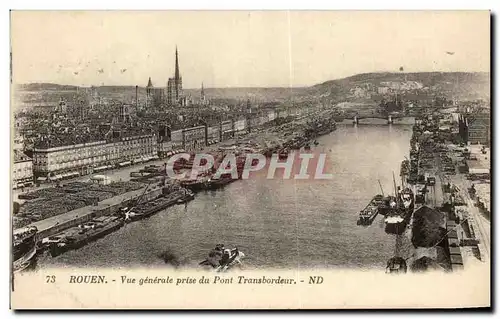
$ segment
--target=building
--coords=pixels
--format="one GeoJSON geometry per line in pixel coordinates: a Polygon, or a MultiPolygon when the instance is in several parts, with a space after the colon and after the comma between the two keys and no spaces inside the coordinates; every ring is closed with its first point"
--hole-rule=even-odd
{"type": "Polygon", "coordinates": [[[16,132],[14,137],[12,147],[14,151],[23,151],[24,147],[24,139],[23,135],[19,134],[16,132]]]}
{"type": "Polygon", "coordinates": [[[201,105],[206,106],[210,104],[208,99],[207,99],[205,94],[203,82],[201,86],[200,103],[201,105]]]}
{"type": "Polygon", "coordinates": [[[152,105],[153,101],[153,90],[154,88],[151,79],[151,77],[149,77],[148,83],[146,87],[146,109],[147,107],[147,106],[152,105]]]}
{"type": "Polygon", "coordinates": [[[183,143],[183,149],[190,151],[198,150],[202,148],[206,145],[207,141],[206,142],[207,131],[208,127],[204,126],[198,126],[196,127],[188,128],[184,129],[182,133],[183,143]]]}
{"type": "Polygon", "coordinates": [[[471,144],[476,144],[480,143],[481,144],[488,145],[490,141],[490,112],[480,112],[478,113],[472,114],[467,118],[467,122],[468,142],[471,144]]]}
{"type": "Polygon", "coordinates": [[[458,117],[458,133],[460,137],[463,142],[467,142],[468,136],[468,128],[467,119],[463,114],[459,114],[458,117]]]}
{"type": "Polygon", "coordinates": [[[479,112],[472,114],[463,114],[459,115],[459,134],[463,141],[472,144],[478,144],[489,145],[490,141],[490,112],[479,112]]]}
{"type": "Polygon", "coordinates": [[[13,188],[18,188],[33,185],[33,162],[31,158],[30,158],[20,150],[16,149],[14,151],[14,158],[12,176],[12,182],[13,188]]]}
{"type": "Polygon", "coordinates": [[[172,105],[183,104],[182,78],[180,75],[179,65],[178,58],[178,51],[176,47],[175,56],[175,73],[173,78],[168,78],[167,89],[167,104],[172,105]]]}
{"type": "Polygon", "coordinates": [[[146,108],[152,107],[156,107],[160,106],[163,102],[165,97],[164,90],[163,88],[155,88],[152,83],[151,78],[149,78],[148,83],[146,87],[146,108]]]}
{"type": "Polygon", "coordinates": [[[96,88],[93,86],[89,88],[88,87],[89,102],[89,106],[90,110],[100,110],[102,105],[102,99],[99,95],[96,88]]]}
{"type": "Polygon", "coordinates": [[[172,135],[170,126],[164,125],[159,125],[158,132],[158,147],[157,145],[158,150],[158,154],[160,158],[162,158],[166,156],[168,152],[172,151],[172,135]]]}
{"type": "Polygon", "coordinates": [[[102,140],[81,144],[42,148],[35,148],[33,152],[33,169],[38,181],[55,180],[82,175],[90,174],[117,166],[120,167],[157,158],[157,138],[155,134],[138,134],[140,135],[123,136],[108,140],[102,140]]]}
{"type": "Polygon", "coordinates": [[[63,97],[61,97],[57,107],[56,108],[56,112],[57,112],[61,114],[66,114],[67,112],[67,106],[66,102],[63,97]]]}
{"type": "Polygon", "coordinates": [[[378,94],[388,94],[389,92],[389,88],[384,86],[380,86],[382,87],[378,87],[377,90],[378,94]]]}
{"type": "Polygon", "coordinates": [[[119,115],[121,123],[125,123],[129,124],[132,122],[131,115],[132,106],[127,104],[121,104],[120,107],[119,115]]]}
{"type": "Polygon", "coordinates": [[[171,132],[171,144],[172,150],[179,150],[183,148],[184,148],[185,141],[184,140],[183,129],[178,129],[180,130],[175,130],[171,132]]]}
{"type": "Polygon", "coordinates": [[[76,94],[73,97],[73,98],[70,109],[69,114],[72,118],[77,119],[83,121],[87,119],[90,107],[90,100],[89,96],[86,91],[82,91],[78,90],[76,94]]]}

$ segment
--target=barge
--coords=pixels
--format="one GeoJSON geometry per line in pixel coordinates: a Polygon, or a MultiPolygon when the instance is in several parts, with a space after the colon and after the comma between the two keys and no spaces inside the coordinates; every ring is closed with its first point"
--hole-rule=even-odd
{"type": "Polygon", "coordinates": [[[235,179],[234,179],[230,176],[228,177],[222,177],[218,179],[209,179],[205,184],[205,188],[208,190],[215,190],[223,187],[237,180],[235,179]]]}
{"type": "Polygon", "coordinates": [[[177,204],[183,204],[188,202],[194,199],[195,198],[195,194],[191,191],[190,190],[186,190],[184,197],[177,200],[177,204]]]}
{"type": "Polygon", "coordinates": [[[164,197],[160,197],[154,200],[137,205],[136,207],[125,212],[124,217],[124,222],[131,222],[146,218],[160,211],[176,204],[180,200],[181,200],[187,197],[179,192],[167,195],[164,197]]]}
{"type": "Polygon", "coordinates": [[[154,173],[144,171],[140,171],[138,172],[132,172],[130,173],[130,177],[150,177],[155,174],[152,174],[154,173]]]}
{"type": "Polygon", "coordinates": [[[363,226],[371,225],[375,218],[378,214],[380,204],[383,202],[383,195],[377,194],[379,195],[374,196],[368,204],[364,209],[360,211],[358,220],[357,221],[357,225],[365,225],[363,226]]]}
{"type": "Polygon", "coordinates": [[[395,207],[397,200],[395,196],[389,195],[385,197],[384,197],[382,201],[379,206],[378,212],[382,215],[385,216],[395,207]]]}
{"type": "Polygon", "coordinates": [[[180,183],[181,186],[193,192],[198,192],[204,190],[206,187],[206,182],[210,179],[207,177],[199,177],[195,179],[182,180],[180,183]]]}
{"type": "Polygon", "coordinates": [[[31,226],[33,227],[27,227],[15,232],[13,235],[13,272],[15,273],[20,272],[29,268],[33,263],[37,250],[37,236],[38,228],[31,226]]]}
{"type": "Polygon", "coordinates": [[[56,237],[60,240],[50,242],[49,246],[49,250],[52,257],[55,257],[68,251],[80,248],[91,242],[103,237],[110,233],[115,231],[124,225],[124,222],[122,218],[114,216],[105,216],[103,217],[95,218],[91,221],[80,225],[79,226],[70,228],[61,233],[56,237]]]}

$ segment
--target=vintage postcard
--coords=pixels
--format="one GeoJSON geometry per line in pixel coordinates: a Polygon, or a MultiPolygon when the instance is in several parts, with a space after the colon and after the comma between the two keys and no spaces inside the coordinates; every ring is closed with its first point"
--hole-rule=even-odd
{"type": "Polygon", "coordinates": [[[490,11],[11,11],[11,308],[16,309],[361,309],[490,307],[491,243],[490,11]]]}

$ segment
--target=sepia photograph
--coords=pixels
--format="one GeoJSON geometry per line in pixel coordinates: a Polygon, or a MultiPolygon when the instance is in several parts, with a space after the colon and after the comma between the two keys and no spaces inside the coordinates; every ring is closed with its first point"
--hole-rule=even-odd
{"type": "Polygon", "coordinates": [[[483,11],[10,11],[10,69],[11,307],[15,309],[117,308],[142,309],[325,309],[490,307],[491,237],[491,12],[483,11]]]}

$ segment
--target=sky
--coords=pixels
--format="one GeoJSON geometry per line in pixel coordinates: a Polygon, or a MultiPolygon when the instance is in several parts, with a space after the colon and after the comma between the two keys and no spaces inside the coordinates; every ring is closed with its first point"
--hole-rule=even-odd
{"type": "Polygon", "coordinates": [[[150,76],[155,87],[164,87],[168,79],[174,75],[175,50],[178,46],[180,70],[184,88],[200,88],[202,81],[205,87],[292,87],[308,86],[360,73],[389,71],[397,72],[402,65],[407,72],[442,71],[490,71],[490,14],[486,11],[264,11],[15,11],[11,15],[11,41],[13,76],[13,83],[43,82],[76,85],[146,85],[150,76]]]}

